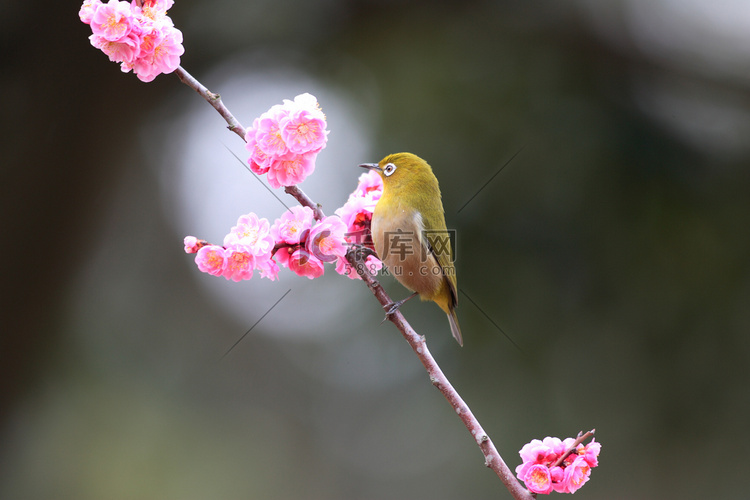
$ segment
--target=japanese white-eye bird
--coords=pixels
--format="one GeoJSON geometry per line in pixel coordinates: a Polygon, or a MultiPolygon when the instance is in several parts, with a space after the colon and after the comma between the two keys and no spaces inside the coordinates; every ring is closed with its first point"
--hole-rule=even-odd
{"type": "Polygon", "coordinates": [[[453,337],[463,346],[463,342],[455,311],[458,297],[457,282],[449,235],[446,226],[438,181],[428,163],[412,153],[398,153],[387,156],[376,164],[361,164],[360,166],[377,172],[383,180],[383,192],[374,210],[371,225],[371,232],[376,253],[401,284],[415,293],[393,304],[387,314],[392,314],[407,300],[418,294],[422,300],[432,300],[447,314],[453,337]]]}

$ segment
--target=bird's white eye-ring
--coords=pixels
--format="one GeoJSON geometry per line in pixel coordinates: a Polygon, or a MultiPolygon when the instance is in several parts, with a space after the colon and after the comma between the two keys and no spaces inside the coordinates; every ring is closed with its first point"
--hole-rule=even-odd
{"type": "Polygon", "coordinates": [[[386,176],[390,176],[391,175],[396,171],[397,167],[392,163],[387,163],[383,168],[383,172],[386,176]]]}

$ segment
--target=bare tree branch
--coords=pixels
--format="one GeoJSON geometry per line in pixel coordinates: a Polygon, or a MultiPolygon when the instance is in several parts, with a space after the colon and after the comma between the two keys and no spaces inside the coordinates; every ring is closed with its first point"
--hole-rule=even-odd
{"type": "Polygon", "coordinates": [[[246,132],[244,128],[223,103],[219,94],[210,91],[185,70],[180,65],[174,72],[183,83],[192,88],[206,100],[209,104],[215,108],[228,124],[228,129],[240,136],[244,142],[246,132]]]}
{"type": "MultiPolygon", "coordinates": [[[[399,310],[387,317],[400,331],[427,371],[431,382],[443,395],[451,405],[472,436],[485,458],[485,465],[494,471],[516,500],[535,500],[534,496],[523,487],[503,460],[495,446],[470,409],[449,381],[428,349],[424,336],[418,334],[409,324],[399,310]]],[[[231,113],[222,102],[219,95],[210,91],[183,69],[179,67],[175,72],[182,82],[195,90],[224,117],[230,130],[245,140],[245,130],[240,123],[231,113]]],[[[364,262],[356,260],[361,253],[356,249],[352,249],[347,255],[347,259],[370,289],[384,309],[388,309],[393,302],[379,283],[366,269],[364,262]]],[[[285,192],[297,199],[301,205],[309,207],[314,211],[317,221],[325,217],[319,205],[315,203],[297,186],[285,187],[285,192]]]]}

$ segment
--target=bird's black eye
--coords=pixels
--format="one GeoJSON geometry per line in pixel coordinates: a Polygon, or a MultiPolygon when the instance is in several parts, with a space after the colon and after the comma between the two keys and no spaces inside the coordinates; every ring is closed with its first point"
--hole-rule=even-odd
{"type": "Polygon", "coordinates": [[[389,163],[383,167],[383,172],[386,176],[390,176],[391,175],[395,172],[397,167],[393,163],[389,163]]]}

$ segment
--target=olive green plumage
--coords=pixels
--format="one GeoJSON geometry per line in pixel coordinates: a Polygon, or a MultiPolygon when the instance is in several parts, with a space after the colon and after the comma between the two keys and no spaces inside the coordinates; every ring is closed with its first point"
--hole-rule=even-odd
{"type": "Polygon", "coordinates": [[[417,156],[409,153],[398,153],[387,156],[377,164],[362,164],[361,166],[378,172],[383,180],[384,187],[382,195],[374,211],[371,228],[375,248],[378,255],[401,284],[420,295],[420,299],[434,301],[448,316],[453,336],[463,346],[462,336],[455,313],[457,302],[457,283],[450,242],[446,226],[438,182],[429,164],[417,156]]]}

